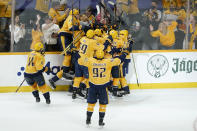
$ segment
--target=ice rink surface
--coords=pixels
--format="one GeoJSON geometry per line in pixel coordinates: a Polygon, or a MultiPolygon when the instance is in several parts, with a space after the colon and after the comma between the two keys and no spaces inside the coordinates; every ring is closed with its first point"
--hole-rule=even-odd
{"type": "Polygon", "coordinates": [[[26,93],[0,93],[0,131],[101,131],[99,130],[106,131],[195,131],[194,127],[197,126],[197,121],[195,126],[195,121],[197,118],[197,88],[186,88],[184,89],[171,89],[137,90],[131,90],[131,94],[123,98],[114,98],[110,95],[110,103],[107,108],[106,116],[104,120],[106,124],[104,128],[100,129],[98,125],[98,110],[99,105],[97,103],[95,107],[95,111],[93,114],[91,127],[87,128],[85,124],[86,116],[86,110],[87,104],[85,100],[77,99],[73,101],[71,97],[69,92],[51,92],[51,99],[52,103],[49,105],[45,104],[44,96],[41,96],[41,102],[36,104],[35,100],[30,92],[26,93]]]}

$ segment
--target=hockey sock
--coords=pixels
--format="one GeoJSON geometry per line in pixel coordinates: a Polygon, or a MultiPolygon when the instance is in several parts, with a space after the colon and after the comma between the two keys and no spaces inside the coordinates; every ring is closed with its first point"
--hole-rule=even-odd
{"type": "Polygon", "coordinates": [[[128,86],[127,81],[125,77],[121,77],[123,78],[120,78],[120,82],[122,86],[123,87],[124,87],[128,86]]]}
{"type": "Polygon", "coordinates": [[[46,99],[46,103],[49,104],[51,103],[50,99],[50,95],[49,92],[47,92],[43,94],[44,98],[46,99]]]}
{"type": "Polygon", "coordinates": [[[38,96],[39,98],[39,94],[38,90],[36,90],[32,92],[33,96],[37,98],[38,96]]]}
{"type": "Polygon", "coordinates": [[[49,92],[47,92],[43,94],[44,98],[46,99],[50,99],[50,95],[49,92]]]}
{"type": "Polygon", "coordinates": [[[55,82],[59,80],[60,79],[56,76],[55,75],[52,79],[54,83],[55,82]]]}
{"type": "Polygon", "coordinates": [[[68,73],[70,68],[70,67],[63,66],[62,69],[63,67],[63,72],[66,73],[68,73]]]}
{"type": "Polygon", "coordinates": [[[84,83],[80,83],[80,86],[78,86],[82,89],[85,89],[86,88],[86,84],[84,83]]]}
{"type": "Polygon", "coordinates": [[[99,111],[99,126],[104,126],[105,124],[103,121],[105,115],[106,109],[106,105],[102,104],[100,104],[99,111]]]}
{"type": "Polygon", "coordinates": [[[92,104],[88,103],[87,112],[87,118],[91,118],[92,115],[94,110],[95,104],[96,103],[92,104]]]}
{"type": "Polygon", "coordinates": [[[92,116],[93,112],[91,112],[87,111],[87,119],[89,119],[90,120],[92,116]]]}
{"type": "Polygon", "coordinates": [[[103,119],[105,115],[106,109],[106,104],[100,104],[99,107],[99,119],[103,119]]]}
{"type": "Polygon", "coordinates": [[[127,87],[123,87],[123,90],[127,92],[130,92],[129,87],[130,86],[125,86],[127,87]]]}

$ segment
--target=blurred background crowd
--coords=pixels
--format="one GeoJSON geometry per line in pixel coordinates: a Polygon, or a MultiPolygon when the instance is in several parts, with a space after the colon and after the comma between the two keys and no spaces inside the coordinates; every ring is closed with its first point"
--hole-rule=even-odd
{"type": "Polygon", "coordinates": [[[127,29],[135,42],[133,46],[133,50],[158,50],[181,49],[197,49],[197,0],[0,0],[0,52],[27,52],[31,51],[32,45],[41,40],[45,45],[47,51],[60,51],[61,46],[58,41],[58,33],[68,15],[69,11],[73,8],[78,8],[80,12],[80,24],[85,24],[88,22],[86,17],[93,15],[95,18],[95,23],[104,25],[108,28],[116,28],[113,26],[117,26],[116,30],[127,29]]]}

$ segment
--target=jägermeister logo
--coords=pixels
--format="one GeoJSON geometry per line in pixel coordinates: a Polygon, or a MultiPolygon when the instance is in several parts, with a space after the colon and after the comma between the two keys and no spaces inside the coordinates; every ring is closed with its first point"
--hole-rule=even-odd
{"type": "Polygon", "coordinates": [[[194,61],[186,59],[187,58],[181,58],[183,59],[177,58],[173,58],[173,63],[174,67],[172,69],[173,73],[182,72],[190,73],[194,71],[197,71],[197,60],[194,61]]]}
{"type": "Polygon", "coordinates": [[[166,57],[162,55],[157,54],[153,56],[148,60],[147,67],[147,69],[150,75],[156,78],[158,78],[166,74],[167,70],[168,72],[169,65],[168,61],[166,57]]]}

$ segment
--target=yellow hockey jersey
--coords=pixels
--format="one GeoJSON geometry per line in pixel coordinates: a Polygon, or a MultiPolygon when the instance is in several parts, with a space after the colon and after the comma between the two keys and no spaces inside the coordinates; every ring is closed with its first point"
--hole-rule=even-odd
{"type": "Polygon", "coordinates": [[[28,55],[27,63],[26,64],[25,73],[32,74],[36,73],[41,70],[42,70],[45,64],[45,60],[44,55],[40,54],[39,52],[33,51],[28,55]]]}
{"type": "Polygon", "coordinates": [[[32,42],[30,48],[32,50],[34,50],[34,45],[38,42],[42,42],[43,34],[41,31],[39,31],[32,29],[32,42]]]}
{"type": "Polygon", "coordinates": [[[94,56],[94,52],[99,49],[102,50],[104,49],[104,46],[96,41],[95,39],[90,39],[85,36],[81,38],[80,43],[80,48],[79,53],[82,58],[83,56],[86,57],[92,57],[94,56]]]}
{"type": "Polygon", "coordinates": [[[104,43],[106,40],[106,38],[97,36],[94,36],[94,39],[97,40],[98,43],[103,44],[104,44],[104,43]]]}
{"type": "Polygon", "coordinates": [[[124,41],[120,38],[116,39],[113,39],[113,41],[112,45],[117,48],[123,48],[124,46],[124,41]]]}
{"type": "MultiPolygon", "coordinates": [[[[122,39],[123,43],[124,43],[123,48],[128,48],[130,43],[128,42],[128,38],[120,37],[122,39]]],[[[126,59],[130,59],[131,58],[129,53],[126,57],[126,59]]]]}
{"type": "Polygon", "coordinates": [[[10,19],[11,16],[12,8],[11,4],[12,0],[0,0],[0,17],[9,17],[10,19]]]}
{"type": "MultiPolygon", "coordinates": [[[[102,44],[107,40],[109,35],[105,32],[103,32],[102,36],[97,38],[96,36],[95,38],[97,41],[102,43],[102,44]]],[[[107,49],[103,52],[105,52],[105,54],[104,58],[112,58],[112,55],[110,54],[111,50],[111,45],[108,45],[107,49]]],[[[109,41],[110,41],[110,40],[109,39],[109,41]]]]}
{"type": "MultiPolygon", "coordinates": [[[[124,45],[124,41],[120,38],[116,39],[113,39],[112,46],[118,49],[121,49],[119,48],[123,49],[124,45]]],[[[117,52],[113,54],[114,58],[116,56],[118,56],[122,53],[119,52],[118,54],[117,52]]]]}
{"type": "Polygon", "coordinates": [[[158,30],[151,32],[151,35],[154,37],[160,37],[160,43],[164,46],[171,47],[175,42],[175,36],[174,31],[177,25],[177,22],[175,21],[174,20],[170,26],[169,24],[167,31],[168,29],[168,33],[166,35],[162,34],[160,30],[158,30]]]}
{"type": "Polygon", "coordinates": [[[116,66],[120,64],[121,62],[122,61],[118,58],[112,59],[106,59],[98,60],[94,58],[85,58],[83,57],[79,59],[78,62],[80,65],[84,65],[84,66],[88,67],[89,73],[89,82],[95,85],[103,85],[109,82],[111,78],[111,70],[113,66],[116,66]]]}
{"type": "Polygon", "coordinates": [[[58,23],[62,21],[67,17],[67,14],[60,15],[60,13],[58,12],[59,11],[52,8],[51,7],[48,13],[49,16],[54,19],[56,18],[57,22],[56,24],[60,24],[58,23]]]}
{"type": "Polygon", "coordinates": [[[65,21],[64,22],[63,26],[60,30],[59,32],[67,32],[72,34],[72,31],[69,30],[71,29],[73,25],[79,26],[79,20],[75,17],[74,16],[72,20],[72,15],[69,15],[65,21]]]}

